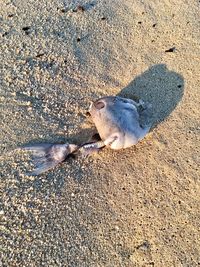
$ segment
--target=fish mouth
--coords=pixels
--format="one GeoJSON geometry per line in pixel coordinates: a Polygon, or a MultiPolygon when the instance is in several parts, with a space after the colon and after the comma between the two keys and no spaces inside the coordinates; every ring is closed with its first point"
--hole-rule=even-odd
{"type": "Polygon", "coordinates": [[[95,108],[99,110],[105,107],[105,103],[101,100],[99,100],[95,102],[94,103],[95,108]]]}

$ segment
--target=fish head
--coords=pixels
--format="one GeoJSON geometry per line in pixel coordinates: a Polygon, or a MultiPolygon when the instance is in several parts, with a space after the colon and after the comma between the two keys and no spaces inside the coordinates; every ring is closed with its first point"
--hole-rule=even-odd
{"type": "Polygon", "coordinates": [[[107,96],[109,97],[104,97],[99,99],[95,101],[90,105],[89,112],[101,138],[103,140],[107,139],[112,132],[115,131],[117,126],[116,119],[118,111],[116,108],[116,97],[112,96],[107,96]]]}

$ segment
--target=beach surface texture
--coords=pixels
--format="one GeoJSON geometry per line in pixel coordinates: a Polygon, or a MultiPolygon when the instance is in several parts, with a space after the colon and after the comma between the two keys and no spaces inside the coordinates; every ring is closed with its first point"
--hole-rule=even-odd
{"type": "Polygon", "coordinates": [[[200,2],[196,0],[146,0],[82,0],[78,1],[58,0],[0,0],[0,169],[0,266],[5,267],[129,267],[196,267],[200,265],[200,175],[199,170],[200,118],[200,2]],[[106,148],[99,153],[85,159],[81,158],[71,159],[46,173],[34,177],[26,174],[31,167],[29,154],[15,149],[20,145],[44,142],[60,143],[64,142],[79,143],[87,141],[95,127],[86,115],[90,102],[106,95],[118,95],[130,98],[141,98],[153,105],[153,130],[136,146],[124,150],[116,151],[106,148]]]}

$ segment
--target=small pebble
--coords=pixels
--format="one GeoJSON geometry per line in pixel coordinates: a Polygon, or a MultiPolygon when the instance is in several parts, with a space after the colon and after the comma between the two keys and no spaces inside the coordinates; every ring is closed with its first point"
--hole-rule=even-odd
{"type": "Polygon", "coordinates": [[[166,50],[164,51],[166,52],[173,52],[177,49],[174,47],[171,48],[166,50]]]}

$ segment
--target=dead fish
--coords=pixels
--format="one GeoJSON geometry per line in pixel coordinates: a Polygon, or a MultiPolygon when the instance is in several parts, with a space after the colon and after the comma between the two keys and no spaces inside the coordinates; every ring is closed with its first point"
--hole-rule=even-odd
{"type": "Polygon", "coordinates": [[[147,123],[150,116],[151,105],[141,100],[137,102],[133,100],[116,96],[108,96],[99,99],[92,103],[88,111],[96,127],[98,134],[92,141],[79,145],[65,143],[67,144],[40,144],[22,147],[21,149],[32,151],[36,168],[30,175],[38,175],[51,169],[63,162],[71,155],[76,154],[80,154],[83,156],[87,156],[98,151],[104,147],[109,147],[112,149],[122,149],[137,144],[137,142],[144,138],[151,128],[151,123],[148,123],[141,125],[140,118],[142,114],[146,119],[147,123]]]}

